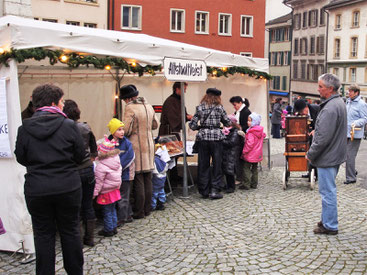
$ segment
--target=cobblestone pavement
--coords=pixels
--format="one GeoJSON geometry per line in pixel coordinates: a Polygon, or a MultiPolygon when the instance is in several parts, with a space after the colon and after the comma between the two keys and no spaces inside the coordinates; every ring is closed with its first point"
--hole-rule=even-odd
{"type": "MultiPolygon", "coordinates": [[[[260,172],[258,189],[248,191],[238,190],[233,194],[225,195],[223,199],[214,201],[201,199],[196,192],[192,192],[189,199],[176,198],[168,203],[166,210],[153,212],[147,219],[135,221],[122,227],[117,235],[111,238],[97,239],[97,245],[92,248],[84,248],[85,274],[264,274],[367,274],[367,226],[366,221],[367,191],[358,184],[352,185],[344,185],[344,168],[340,170],[337,180],[338,192],[339,234],[335,236],[314,235],[312,230],[320,219],[321,203],[317,188],[312,192],[305,178],[290,178],[290,187],[284,192],[281,187],[283,167],[275,167],[271,170],[260,172]]],[[[10,253],[0,252],[0,274],[34,274],[34,263],[20,266],[15,259],[10,259],[10,253]]],[[[272,154],[281,152],[284,140],[272,142],[272,148],[280,148],[272,150],[272,154]]],[[[62,265],[62,258],[60,250],[57,257],[57,274],[65,274],[62,265]]]]}

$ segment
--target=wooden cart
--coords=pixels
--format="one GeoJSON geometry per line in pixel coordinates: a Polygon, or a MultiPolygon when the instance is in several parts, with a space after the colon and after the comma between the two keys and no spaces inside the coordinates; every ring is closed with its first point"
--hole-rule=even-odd
{"type": "MultiPolygon", "coordinates": [[[[290,172],[303,172],[301,171],[309,172],[309,164],[305,156],[309,148],[309,121],[307,116],[286,116],[285,151],[285,170],[283,174],[283,189],[286,190],[290,176],[290,172]]],[[[315,185],[315,170],[311,169],[308,179],[310,183],[310,189],[313,190],[315,185]]]]}

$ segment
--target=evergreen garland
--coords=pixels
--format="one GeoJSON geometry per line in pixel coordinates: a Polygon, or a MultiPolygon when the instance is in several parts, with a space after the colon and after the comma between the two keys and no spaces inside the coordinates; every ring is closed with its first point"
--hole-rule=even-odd
{"type": "MultiPolygon", "coordinates": [[[[10,59],[14,59],[17,63],[21,63],[28,59],[32,59],[40,61],[48,58],[50,64],[53,65],[59,62],[64,63],[71,68],[77,68],[81,65],[88,67],[91,65],[98,69],[105,69],[107,65],[111,68],[118,68],[128,73],[138,73],[139,77],[146,73],[153,75],[162,70],[162,65],[154,66],[148,65],[144,67],[137,64],[132,65],[128,63],[122,58],[105,56],[107,57],[99,57],[92,55],[82,55],[75,52],[65,53],[60,50],[54,50],[39,48],[32,48],[30,49],[19,49],[21,50],[13,49],[0,53],[0,64],[7,66],[10,59]],[[65,60],[61,59],[65,56],[65,60]]],[[[246,74],[257,79],[272,79],[271,75],[246,68],[247,67],[231,67],[225,68],[207,67],[207,72],[212,76],[218,77],[232,75],[236,73],[246,74]]]]}

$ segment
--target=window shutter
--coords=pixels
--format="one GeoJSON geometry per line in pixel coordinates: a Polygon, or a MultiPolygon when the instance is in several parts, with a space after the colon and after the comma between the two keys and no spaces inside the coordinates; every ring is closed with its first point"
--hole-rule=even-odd
{"type": "Polygon", "coordinates": [[[275,52],[274,55],[274,65],[277,65],[277,54],[279,53],[275,52]]]}
{"type": "Polygon", "coordinates": [[[283,59],[284,61],[284,52],[282,52],[280,53],[281,57],[281,63],[280,61],[281,64],[279,65],[283,65],[284,63],[283,59]]]}
{"type": "Polygon", "coordinates": [[[288,54],[288,65],[291,65],[291,51],[289,51],[288,54]]]}
{"type": "Polygon", "coordinates": [[[270,30],[269,34],[269,38],[270,44],[272,42],[272,38],[273,30],[270,30]]]}
{"type": "Polygon", "coordinates": [[[287,90],[287,76],[283,76],[282,85],[282,89],[283,91],[287,90]]]}

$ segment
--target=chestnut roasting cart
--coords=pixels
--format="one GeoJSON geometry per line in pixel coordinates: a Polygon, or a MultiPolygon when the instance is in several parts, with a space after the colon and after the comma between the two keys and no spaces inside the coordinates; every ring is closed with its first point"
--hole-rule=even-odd
{"type": "Polygon", "coordinates": [[[307,116],[286,116],[285,139],[285,170],[283,174],[283,189],[286,190],[290,176],[290,172],[300,172],[304,171],[306,172],[310,171],[308,180],[310,184],[310,189],[313,190],[315,185],[315,169],[310,167],[310,165],[305,156],[309,148],[309,121],[307,116]]]}

